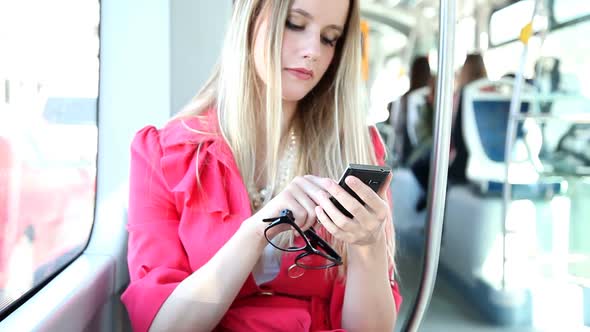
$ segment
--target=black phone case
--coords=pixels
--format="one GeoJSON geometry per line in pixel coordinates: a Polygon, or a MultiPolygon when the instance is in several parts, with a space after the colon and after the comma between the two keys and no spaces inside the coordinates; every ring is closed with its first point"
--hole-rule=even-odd
{"type": "MultiPolygon", "coordinates": [[[[351,175],[357,177],[374,191],[378,192],[380,189],[391,170],[388,166],[380,166],[356,164],[350,164],[339,180],[339,185],[362,204],[366,205],[362,200],[345,182],[346,177],[351,175]]],[[[332,196],[331,200],[338,209],[345,215],[350,218],[354,217],[332,196]]]]}

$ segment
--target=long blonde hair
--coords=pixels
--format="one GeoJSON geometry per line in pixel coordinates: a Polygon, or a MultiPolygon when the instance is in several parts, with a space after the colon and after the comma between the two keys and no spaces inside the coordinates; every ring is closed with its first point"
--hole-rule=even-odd
{"type": "MultiPolygon", "coordinates": [[[[205,85],[177,117],[200,117],[211,107],[216,107],[218,120],[221,133],[231,149],[245,185],[249,188],[255,188],[255,169],[263,164],[274,194],[279,192],[278,168],[282,136],[282,115],[281,54],[283,33],[292,0],[237,0],[235,5],[219,63],[205,85]],[[265,41],[267,84],[263,84],[258,77],[254,66],[253,45],[258,19],[262,14],[269,19],[265,41]],[[257,162],[257,147],[264,143],[266,160],[257,162]],[[263,122],[264,132],[255,131],[263,122]]],[[[366,101],[361,73],[361,41],[359,0],[350,0],[350,7],[344,33],[336,46],[335,54],[331,64],[317,86],[299,102],[293,125],[300,139],[298,150],[299,159],[293,175],[311,174],[337,179],[349,163],[376,164],[375,154],[367,124],[366,101]]],[[[319,233],[342,255],[345,262],[342,272],[346,269],[346,247],[343,242],[335,239],[322,228],[319,233]]],[[[394,247],[393,225],[389,219],[386,226],[390,259],[393,265],[394,247]]],[[[279,241],[292,243],[293,235],[289,232],[279,241]]]]}

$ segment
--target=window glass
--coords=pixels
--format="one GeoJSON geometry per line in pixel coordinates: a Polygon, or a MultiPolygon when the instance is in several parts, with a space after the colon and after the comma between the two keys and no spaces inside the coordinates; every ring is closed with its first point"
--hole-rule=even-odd
{"type": "Polygon", "coordinates": [[[467,54],[475,51],[475,44],[476,24],[475,19],[471,17],[464,17],[466,18],[459,19],[456,25],[455,34],[455,47],[454,51],[455,55],[454,64],[454,70],[459,70],[463,63],[467,54]]]}
{"type": "Polygon", "coordinates": [[[99,72],[99,41],[98,30],[100,6],[97,0],[9,0],[0,2],[0,94],[0,311],[60,269],[85,247],[92,227],[94,210],[97,143],[97,107],[99,72]]]}
{"type": "MultiPolygon", "coordinates": [[[[494,12],[491,16],[490,21],[490,40],[492,45],[496,45],[516,39],[519,37],[521,30],[527,23],[529,23],[532,16],[535,4],[533,0],[523,0],[494,12]]],[[[548,19],[546,15],[540,14],[543,10],[539,10],[533,21],[533,30],[537,32],[548,28],[548,19]]]]}
{"type": "Polygon", "coordinates": [[[387,108],[388,103],[395,99],[404,92],[404,86],[401,86],[395,82],[405,74],[402,70],[400,60],[401,49],[408,44],[408,38],[403,33],[392,27],[377,21],[366,19],[366,25],[369,29],[368,44],[368,55],[367,59],[369,68],[368,82],[370,103],[369,118],[369,123],[377,123],[385,121],[389,115],[387,108]]]}
{"type": "Polygon", "coordinates": [[[562,23],[586,16],[590,15],[590,1],[568,0],[554,0],[553,8],[553,12],[555,19],[558,23],[562,23]]]}

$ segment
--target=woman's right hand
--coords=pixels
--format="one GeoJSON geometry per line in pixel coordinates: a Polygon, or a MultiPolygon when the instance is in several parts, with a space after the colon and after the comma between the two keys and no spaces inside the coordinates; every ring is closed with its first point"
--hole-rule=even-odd
{"type": "MultiPolygon", "coordinates": [[[[316,222],[316,218],[315,207],[318,205],[312,200],[308,194],[310,190],[322,190],[312,183],[300,175],[291,181],[282,191],[265,205],[258,211],[243,223],[253,227],[260,240],[266,242],[266,238],[264,232],[269,223],[262,221],[265,219],[279,217],[282,210],[287,209],[291,210],[295,219],[295,223],[304,231],[313,226],[316,222]]],[[[286,225],[273,228],[267,235],[271,238],[284,231],[290,228],[286,225]]]]}

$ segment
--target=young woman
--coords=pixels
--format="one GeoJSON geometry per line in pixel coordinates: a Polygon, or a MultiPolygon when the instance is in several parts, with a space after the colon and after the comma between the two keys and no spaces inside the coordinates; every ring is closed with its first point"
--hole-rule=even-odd
{"type": "Polygon", "coordinates": [[[181,114],[161,129],[149,126],[138,132],[132,144],[130,190],[128,259],[131,282],[122,297],[135,331],[392,331],[401,299],[393,273],[394,239],[388,194],[389,178],[381,192],[376,193],[352,176],[346,181],[367,205],[362,205],[335,182],[349,163],[383,164],[384,148],[375,128],[366,126],[366,108],[362,100],[359,0],[237,0],[219,66],[208,82],[181,114]],[[268,238],[287,247],[300,244],[304,240],[289,227],[264,233],[268,225],[263,219],[278,217],[285,208],[293,212],[295,223],[303,230],[313,229],[343,257],[343,264],[329,269],[307,270],[293,264],[300,252],[282,252],[269,245],[268,238]],[[347,218],[331,203],[330,196],[336,198],[354,217],[347,218]]]}

